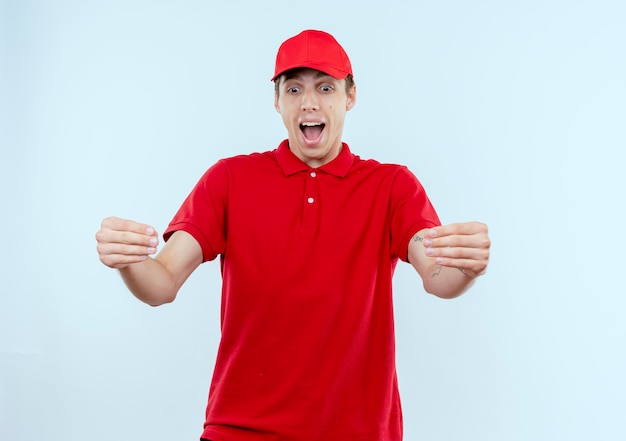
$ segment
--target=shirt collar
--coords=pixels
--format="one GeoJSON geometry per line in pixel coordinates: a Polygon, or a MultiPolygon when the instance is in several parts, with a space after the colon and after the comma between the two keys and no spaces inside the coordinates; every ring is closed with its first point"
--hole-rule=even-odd
{"type": "MultiPolygon", "coordinates": [[[[283,140],[274,152],[276,160],[283,171],[287,176],[300,172],[311,170],[312,168],[293,154],[289,148],[288,140],[283,140]]],[[[342,142],[342,147],[338,156],[328,163],[318,168],[327,173],[340,177],[346,176],[350,169],[353,163],[353,156],[347,144],[342,142]]]]}

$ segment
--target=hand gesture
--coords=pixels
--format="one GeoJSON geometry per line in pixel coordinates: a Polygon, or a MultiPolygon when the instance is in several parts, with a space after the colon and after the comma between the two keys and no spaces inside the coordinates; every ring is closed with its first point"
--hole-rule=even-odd
{"type": "Polygon", "coordinates": [[[490,242],[487,225],[477,222],[451,224],[430,229],[425,235],[423,243],[427,256],[434,257],[437,263],[444,266],[457,268],[470,277],[476,277],[485,273],[488,264],[490,247],[490,242]]]}
{"type": "Polygon", "coordinates": [[[101,228],[96,234],[97,248],[100,260],[106,265],[112,268],[121,269],[131,264],[141,262],[147,259],[149,255],[155,254],[159,241],[156,230],[150,226],[132,221],[113,217],[109,217],[102,221],[101,228]]]}

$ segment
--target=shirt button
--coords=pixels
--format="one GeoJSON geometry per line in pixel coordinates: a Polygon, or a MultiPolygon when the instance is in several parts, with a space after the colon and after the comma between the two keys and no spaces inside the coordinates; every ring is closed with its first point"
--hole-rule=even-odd
{"type": "Polygon", "coordinates": [[[310,173],[310,176],[314,178],[315,176],[316,178],[316,173],[317,172],[313,171],[310,173]]]}
{"type": "Polygon", "coordinates": [[[311,204],[314,202],[314,198],[310,197],[307,199],[307,201],[310,205],[311,204]]]}

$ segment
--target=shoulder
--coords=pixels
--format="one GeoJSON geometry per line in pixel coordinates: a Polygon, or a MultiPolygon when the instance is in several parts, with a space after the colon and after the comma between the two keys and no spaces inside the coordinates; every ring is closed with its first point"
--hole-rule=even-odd
{"type": "Polygon", "coordinates": [[[256,152],[232,156],[221,159],[217,162],[230,167],[243,166],[253,164],[251,165],[256,165],[264,163],[270,161],[274,161],[274,156],[272,151],[266,151],[264,152],[256,152]]]}
{"type": "Polygon", "coordinates": [[[272,157],[271,152],[256,153],[243,154],[222,158],[218,160],[214,163],[204,172],[199,181],[199,185],[209,186],[221,182],[225,183],[231,180],[233,176],[257,176],[261,170],[267,170],[268,166],[263,166],[263,164],[268,165],[272,163],[272,157]]]}
{"type": "Polygon", "coordinates": [[[394,193],[423,193],[425,190],[422,184],[415,174],[405,164],[391,163],[386,163],[373,159],[363,159],[358,156],[354,155],[354,162],[351,171],[351,175],[360,177],[375,183],[381,188],[387,188],[394,193]]]}
{"type": "Polygon", "coordinates": [[[364,159],[357,155],[353,155],[354,159],[351,172],[360,173],[366,172],[375,173],[391,177],[399,175],[403,175],[414,176],[407,166],[402,164],[381,162],[375,159],[364,159]]]}
{"type": "Polygon", "coordinates": [[[276,166],[276,161],[272,151],[267,151],[263,152],[255,152],[246,154],[242,154],[223,158],[217,161],[211,168],[221,168],[224,173],[231,174],[250,173],[257,174],[266,172],[276,166]]]}

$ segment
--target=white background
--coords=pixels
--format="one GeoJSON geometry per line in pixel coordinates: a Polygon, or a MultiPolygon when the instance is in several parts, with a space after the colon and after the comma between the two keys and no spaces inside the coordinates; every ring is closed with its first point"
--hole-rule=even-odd
{"type": "Polygon", "coordinates": [[[219,333],[219,270],[216,262],[205,264],[191,277],[173,304],[152,309],[127,292],[118,275],[98,262],[94,237],[103,216],[115,215],[151,223],[161,232],[203,171],[220,157],[273,149],[287,134],[273,106],[272,64],[280,42],[308,27],[333,32],[351,56],[358,88],[358,104],[348,115],[344,139],[362,157],[408,165],[424,184],[444,223],[481,219],[489,225],[493,243],[490,270],[467,295],[449,302],[426,295],[409,265],[400,264],[395,277],[399,374],[404,408],[406,440],[626,440],[626,342],[624,172],[626,105],[626,5],[620,0],[441,1],[309,2],[4,0],[0,4],[0,433],[2,441],[198,440],[219,333]]]}

